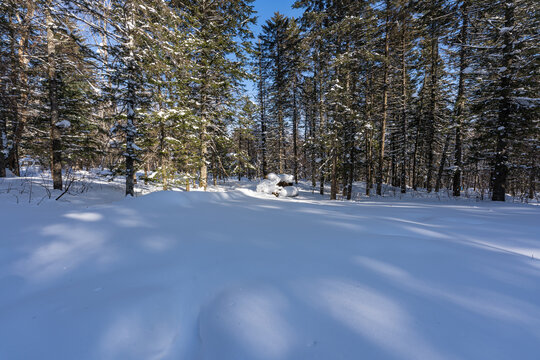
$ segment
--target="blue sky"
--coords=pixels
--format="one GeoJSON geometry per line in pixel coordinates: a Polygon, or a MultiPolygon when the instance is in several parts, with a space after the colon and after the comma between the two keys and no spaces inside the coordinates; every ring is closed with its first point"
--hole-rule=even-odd
{"type": "Polygon", "coordinates": [[[292,5],[296,0],[255,0],[253,4],[258,17],[256,30],[254,28],[254,34],[258,35],[261,27],[266,21],[273,16],[274,12],[278,11],[284,15],[297,17],[302,14],[302,9],[292,9],[292,5]]]}
{"type": "MultiPolygon", "coordinates": [[[[257,21],[257,25],[252,29],[255,37],[255,41],[261,30],[262,26],[267,20],[271,18],[276,11],[290,17],[299,17],[303,13],[302,9],[292,9],[292,5],[296,0],[255,0],[253,3],[254,9],[258,18],[257,21]]],[[[252,81],[246,80],[245,82],[247,94],[254,98],[256,92],[255,85],[252,81]]]]}

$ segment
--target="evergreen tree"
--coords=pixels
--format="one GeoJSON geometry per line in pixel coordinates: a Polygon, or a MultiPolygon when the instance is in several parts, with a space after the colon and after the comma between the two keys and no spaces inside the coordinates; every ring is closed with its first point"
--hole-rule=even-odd
{"type": "MultiPolygon", "coordinates": [[[[251,45],[249,41],[253,36],[248,26],[255,21],[250,0],[219,1],[201,0],[178,0],[173,2],[188,14],[193,29],[192,40],[195,45],[192,56],[196,66],[193,71],[191,88],[192,92],[190,106],[194,109],[194,113],[200,120],[200,186],[206,189],[208,177],[208,165],[211,159],[220,160],[217,153],[218,143],[225,135],[223,120],[232,117],[235,100],[242,86],[243,80],[249,77],[246,67],[251,49],[251,45]]],[[[216,179],[218,168],[214,166],[214,179],[216,179]]]]}

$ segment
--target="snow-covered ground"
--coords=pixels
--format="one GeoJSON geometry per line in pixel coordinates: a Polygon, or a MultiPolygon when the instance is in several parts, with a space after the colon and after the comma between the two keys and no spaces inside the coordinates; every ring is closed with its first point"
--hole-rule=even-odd
{"type": "Polygon", "coordinates": [[[139,197],[123,199],[122,181],[108,182],[89,175],[76,181],[71,192],[54,201],[61,192],[47,193],[47,179],[0,179],[0,359],[213,359],[218,360],[303,359],[540,359],[540,207],[522,204],[479,202],[472,198],[457,200],[411,195],[401,199],[391,197],[330,202],[303,186],[298,198],[280,198],[254,192],[256,183],[238,182],[220,186],[208,192],[153,192],[157,187],[139,185],[139,197]]]}

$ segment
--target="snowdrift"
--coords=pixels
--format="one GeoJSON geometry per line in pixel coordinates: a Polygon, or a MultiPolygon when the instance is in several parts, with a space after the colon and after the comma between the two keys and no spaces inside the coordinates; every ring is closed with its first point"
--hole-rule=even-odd
{"type": "MultiPolygon", "coordinates": [[[[537,359],[540,330],[540,246],[538,238],[538,206],[484,203],[443,203],[378,199],[353,203],[323,201],[315,197],[293,201],[281,201],[243,189],[229,192],[160,192],[110,203],[106,198],[98,207],[66,202],[58,206],[7,202],[13,193],[0,194],[0,359],[67,359],[90,360],[115,359],[288,360],[311,359],[537,359]]],[[[96,186],[83,200],[102,194],[96,186]]]]}
{"type": "Polygon", "coordinates": [[[257,185],[256,190],[258,192],[275,195],[277,197],[281,196],[284,197],[293,197],[298,196],[299,192],[297,187],[292,186],[294,179],[293,175],[286,174],[282,174],[278,175],[274,173],[268,174],[266,179],[264,179],[257,185]]]}

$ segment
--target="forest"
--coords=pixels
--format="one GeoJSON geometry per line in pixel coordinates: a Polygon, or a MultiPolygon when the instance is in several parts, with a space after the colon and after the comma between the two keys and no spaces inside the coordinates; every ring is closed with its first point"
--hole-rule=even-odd
{"type": "Polygon", "coordinates": [[[0,360],[169,360],[389,360],[538,360],[540,356],[540,0],[0,0],[0,360]]]}
{"type": "Polygon", "coordinates": [[[446,191],[456,198],[469,188],[494,201],[504,201],[507,194],[526,200],[538,197],[540,130],[540,2],[533,0],[297,0],[293,6],[304,13],[296,19],[276,12],[270,19],[258,19],[250,0],[4,0],[0,3],[0,177],[20,173],[21,163],[30,158],[50,170],[55,190],[66,187],[65,170],[98,168],[111,174],[125,176],[126,195],[134,195],[135,173],[144,172],[140,179],[159,182],[165,188],[187,182],[206,190],[208,183],[231,177],[263,178],[271,172],[292,174],[296,183],[301,178],[322,194],[329,185],[331,199],[352,199],[352,182],[365,181],[365,195],[381,195],[384,183],[404,193],[422,188],[428,193],[446,191]],[[257,21],[263,26],[258,35],[253,30],[257,21]]]}

